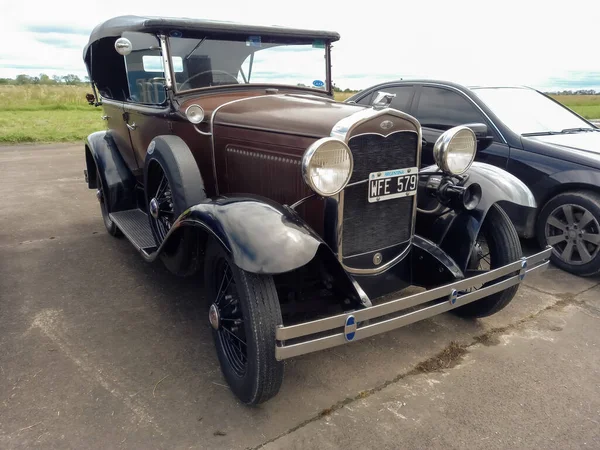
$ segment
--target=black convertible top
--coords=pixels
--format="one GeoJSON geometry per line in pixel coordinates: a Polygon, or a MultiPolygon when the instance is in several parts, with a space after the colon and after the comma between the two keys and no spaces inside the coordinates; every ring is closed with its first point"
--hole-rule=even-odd
{"type": "Polygon", "coordinates": [[[183,32],[192,32],[205,33],[259,35],[263,36],[322,39],[329,41],[339,41],[340,35],[336,32],[290,28],[275,26],[268,26],[248,25],[232,22],[185,18],[147,17],[129,15],[114,17],[98,25],[92,30],[88,43],[84,49],[84,59],[90,45],[101,38],[120,36],[124,31],[145,32],[159,32],[169,36],[176,36],[183,32]]]}

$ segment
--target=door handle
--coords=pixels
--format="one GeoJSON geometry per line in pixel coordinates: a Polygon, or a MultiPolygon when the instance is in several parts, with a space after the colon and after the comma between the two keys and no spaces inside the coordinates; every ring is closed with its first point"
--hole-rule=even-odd
{"type": "Polygon", "coordinates": [[[131,125],[128,123],[126,124],[130,131],[131,129],[132,131],[136,129],[137,127],[137,126],[134,121],[131,125]]]}
{"type": "Polygon", "coordinates": [[[101,118],[103,120],[107,120],[111,117],[107,115],[106,115],[102,115],[101,118]]]}

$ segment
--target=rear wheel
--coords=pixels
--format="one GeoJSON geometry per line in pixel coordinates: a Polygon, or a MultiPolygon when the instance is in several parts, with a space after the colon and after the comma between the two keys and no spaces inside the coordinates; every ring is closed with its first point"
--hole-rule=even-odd
{"type": "MultiPolygon", "coordinates": [[[[187,146],[177,136],[162,136],[154,139],[147,154],[145,164],[145,193],[149,219],[152,232],[157,246],[161,246],[176,221],[186,209],[206,199],[203,182],[196,162],[187,146]]],[[[183,227],[176,231],[177,235],[170,237],[160,255],[162,261],[169,271],[180,276],[188,276],[193,274],[197,271],[201,250],[201,236],[196,229],[189,227],[183,227]]]]}
{"type": "Polygon", "coordinates": [[[113,236],[117,237],[123,234],[112,220],[109,215],[109,211],[106,203],[107,199],[106,193],[98,169],[96,169],[96,176],[97,190],[96,195],[99,202],[102,216],[104,224],[109,234],[113,236]]]}
{"type": "Polygon", "coordinates": [[[575,191],[557,195],[546,204],[540,213],[538,220],[537,231],[538,239],[541,245],[550,245],[554,248],[550,259],[557,267],[580,276],[590,276],[600,273],[600,195],[593,192],[575,191]]]}
{"type": "Polygon", "coordinates": [[[222,372],[233,392],[242,402],[252,405],[264,402],[276,395],[280,388],[283,378],[283,363],[275,359],[275,333],[277,326],[282,324],[280,305],[272,276],[251,274],[235,266],[225,251],[216,242],[211,241],[207,247],[205,263],[205,287],[210,304],[209,319],[222,372]]]}
{"type": "MultiPolygon", "coordinates": [[[[522,251],[517,233],[512,223],[504,211],[497,205],[493,205],[488,212],[477,238],[475,245],[472,251],[467,270],[467,277],[470,271],[486,272],[517,261],[522,257],[522,251]]],[[[453,310],[457,314],[464,317],[483,317],[491,315],[499,311],[508,305],[518,290],[518,284],[496,293],[453,310]]],[[[470,289],[475,290],[486,285],[470,289]]]]}

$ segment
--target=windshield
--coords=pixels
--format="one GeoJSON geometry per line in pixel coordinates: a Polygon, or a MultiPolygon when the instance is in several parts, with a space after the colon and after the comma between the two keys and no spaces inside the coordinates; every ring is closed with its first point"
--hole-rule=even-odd
{"type": "Polygon", "coordinates": [[[560,132],[565,129],[582,128],[592,129],[590,125],[571,112],[535,90],[524,88],[472,88],[473,92],[511,129],[518,134],[523,134],[553,132],[560,132]]]}
{"type": "Polygon", "coordinates": [[[251,36],[243,40],[225,40],[206,38],[169,38],[172,64],[180,70],[174,72],[178,91],[226,85],[251,84],[264,84],[287,85],[311,88],[317,90],[328,90],[326,55],[326,43],[321,40],[297,40],[256,36],[251,36]]]}

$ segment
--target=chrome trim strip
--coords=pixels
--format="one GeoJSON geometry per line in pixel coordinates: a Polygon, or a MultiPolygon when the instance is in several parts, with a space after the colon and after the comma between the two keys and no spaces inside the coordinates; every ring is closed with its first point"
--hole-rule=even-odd
{"type": "MultiPolygon", "coordinates": [[[[288,327],[279,327],[276,331],[276,339],[281,342],[276,345],[276,359],[281,360],[292,357],[345,344],[346,340],[343,333],[338,333],[328,336],[308,341],[290,345],[285,345],[284,340],[305,336],[324,331],[343,328],[348,314],[352,314],[358,322],[380,317],[434,300],[439,299],[438,303],[405,314],[372,324],[366,325],[357,329],[354,341],[366,338],[404,326],[448,311],[516,285],[522,281],[519,271],[522,265],[522,259],[484,274],[407,297],[398,299],[365,309],[288,327]],[[507,279],[469,293],[452,297],[455,291],[493,280],[513,272],[518,273],[507,279]]],[[[527,263],[527,273],[541,272],[547,268],[552,248],[548,248],[528,258],[523,258],[527,263]]]]}
{"type": "Polygon", "coordinates": [[[162,56],[163,58],[164,70],[165,80],[165,84],[168,89],[172,89],[172,75],[169,54],[167,47],[166,36],[164,35],[159,35],[162,56]]]}
{"type": "MultiPolygon", "coordinates": [[[[412,130],[402,130],[392,131],[388,134],[372,133],[363,133],[359,135],[349,137],[354,128],[370,120],[382,115],[391,115],[408,121],[414,125],[417,130],[417,156],[416,167],[420,167],[422,147],[422,133],[421,126],[416,118],[398,110],[391,108],[375,109],[370,106],[338,121],[332,129],[330,136],[337,138],[343,141],[348,145],[351,138],[368,134],[373,134],[387,137],[395,133],[402,132],[416,132],[412,130]]],[[[413,201],[412,224],[408,248],[395,258],[389,261],[385,264],[372,269],[366,269],[352,268],[344,265],[343,260],[342,242],[343,228],[343,203],[344,189],[338,195],[338,208],[337,241],[337,253],[338,259],[344,269],[350,273],[367,275],[379,273],[389,268],[404,258],[410,249],[415,228],[417,209],[417,202],[416,194],[413,201]]],[[[352,183],[352,185],[364,182],[363,181],[352,183]]]]}
{"type": "Polygon", "coordinates": [[[273,96],[273,94],[267,94],[263,95],[259,95],[250,97],[246,97],[233,100],[222,104],[215,108],[211,114],[210,123],[211,148],[212,156],[213,174],[215,181],[215,191],[216,195],[219,195],[218,182],[217,176],[216,161],[215,143],[214,130],[214,120],[217,113],[220,109],[231,104],[247,100],[254,99],[269,95],[273,96]]]}
{"type": "Polygon", "coordinates": [[[496,131],[501,138],[504,144],[508,145],[508,142],[495,124],[486,113],[471,97],[467,95],[462,91],[452,86],[447,85],[438,83],[422,82],[416,82],[416,84],[420,84],[422,86],[434,86],[441,87],[452,90],[458,93],[470,101],[485,117],[496,131]]]}

